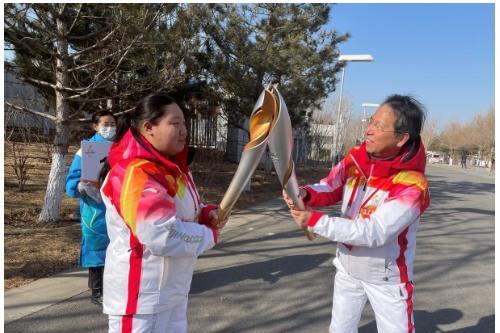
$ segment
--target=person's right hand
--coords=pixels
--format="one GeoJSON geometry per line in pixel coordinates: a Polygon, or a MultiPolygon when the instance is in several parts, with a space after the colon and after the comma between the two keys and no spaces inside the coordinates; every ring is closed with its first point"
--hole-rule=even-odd
{"type": "MultiPolygon", "coordinates": [[[[294,204],[292,199],[288,196],[285,190],[284,189],[282,193],[283,197],[283,198],[289,209],[297,209],[294,204]]],[[[303,199],[305,197],[307,193],[306,192],[303,188],[299,188],[299,198],[303,199]]]]}
{"type": "Polygon", "coordinates": [[[217,213],[218,210],[215,209],[209,212],[210,224],[210,225],[216,229],[220,230],[221,229],[227,224],[229,217],[229,216],[224,219],[220,221],[217,213]]]}

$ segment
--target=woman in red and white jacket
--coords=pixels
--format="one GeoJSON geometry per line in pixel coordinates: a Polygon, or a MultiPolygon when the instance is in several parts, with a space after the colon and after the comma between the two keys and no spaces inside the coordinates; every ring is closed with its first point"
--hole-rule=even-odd
{"type": "MultiPolygon", "coordinates": [[[[109,315],[109,333],[142,332],[170,332],[181,333],[187,331],[187,307],[188,295],[197,257],[217,243],[218,231],[228,220],[217,221],[216,206],[207,206],[202,203],[186,163],[188,149],[186,143],[187,132],[183,113],[173,99],[163,94],[154,94],[146,97],[138,103],[131,117],[130,129],[112,146],[109,156],[110,170],[100,190],[106,207],[106,220],[110,243],[107,250],[104,274],[104,297],[103,312],[109,315]]],[[[119,128],[119,137],[123,131],[119,128]]]]}
{"type": "Polygon", "coordinates": [[[425,150],[420,138],[420,133],[425,117],[422,106],[414,99],[408,96],[394,95],[386,99],[370,120],[365,132],[365,141],[358,147],[351,149],[344,159],[332,169],[328,176],[319,183],[302,187],[300,194],[309,209],[305,211],[296,210],[291,200],[284,194],[287,203],[295,220],[299,226],[308,228],[311,232],[337,242],[337,252],[334,261],[337,271],[335,279],[330,333],[356,333],[364,305],[368,299],[375,313],[378,333],[414,333],[413,306],[413,267],[416,245],[416,234],[420,216],[429,205],[429,194],[427,182],[424,175],[426,160],[425,150]],[[334,205],[341,200],[341,217],[328,216],[312,208],[334,205]]]}

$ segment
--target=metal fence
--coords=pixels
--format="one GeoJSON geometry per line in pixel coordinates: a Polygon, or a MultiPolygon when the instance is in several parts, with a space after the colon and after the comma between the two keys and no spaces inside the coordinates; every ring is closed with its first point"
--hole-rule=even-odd
{"type": "Polygon", "coordinates": [[[217,116],[207,115],[203,115],[199,113],[195,113],[188,121],[188,127],[190,140],[190,144],[197,147],[210,148],[216,148],[217,144],[217,116]]]}

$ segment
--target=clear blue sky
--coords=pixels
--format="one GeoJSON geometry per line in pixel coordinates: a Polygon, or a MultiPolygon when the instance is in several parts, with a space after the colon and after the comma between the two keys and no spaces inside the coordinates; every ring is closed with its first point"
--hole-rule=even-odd
{"type": "MultiPolygon", "coordinates": [[[[411,94],[421,101],[427,108],[429,118],[437,118],[441,126],[451,119],[465,122],[471,119],[475,113],[486,112],[494,103],[494,4],[350,4],[343,3],[332,6],[330,27],[341,33],[350,32],[351,38],[338,46],[342,54],[372,54],[376,61],[369,63],[349,63],[346,69],[343,93],[351,99],[356,114],[362,113],[361,102],[378,103],[392,93],[411,94]]],[[[338,96],[339,86],[333,96],[338,96]]]]}

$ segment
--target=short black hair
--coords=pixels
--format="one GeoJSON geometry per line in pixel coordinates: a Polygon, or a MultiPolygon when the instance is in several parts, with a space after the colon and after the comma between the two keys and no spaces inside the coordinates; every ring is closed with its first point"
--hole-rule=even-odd
{"type": "Polygon", "coordinates": [[[420,141],[420,134],[426,118],[426,112],[424,106],[412,96],[395,94],[386,98],[383,104],[389,105],[396,116],[394,127],[395,132],[400,133],[409,133],[410,137],[406,145],[410,145],[420,141]]]}
{"type": "Polygon", "coordinates": [[[408,148],[408,150],[403,157],[401,161],[405,162],[412,158],[417,152],[421,143],[421,139],[420,134],[424,124],[426,116],[426,112],[424,106],[412,96],[395,94],[386,98],[386,100],[382,103],[389,105],[392,110],[395,114],[396,118],[394,129],[396,133],[409,133],[409,139],[402,148],[408,148]]]}
{"type": "Polygon", "coordinates": [[[110,116],[114,118],[116,122],[116,116],[112,113],[110,111],[102,110],[94,113],[91,120],[93,124],[98,124],[101,117],[108,116],[110,116]]]}

